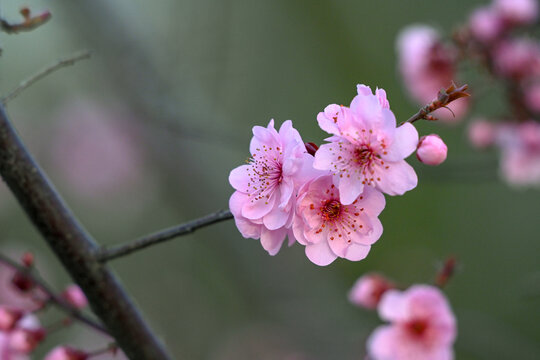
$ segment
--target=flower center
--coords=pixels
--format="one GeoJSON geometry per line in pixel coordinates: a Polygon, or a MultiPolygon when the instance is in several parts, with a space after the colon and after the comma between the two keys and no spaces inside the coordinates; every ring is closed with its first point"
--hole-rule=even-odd
{"type": "Polygon", "coordinates": [[[354,161],[359,164],[362,165],[369,165],[374,160],[375,156],[374,152],[369,148],[356,148],[354,151],[354,161]]]}
{"type": "Polygon", "coordinates": [[[341,212],[341,204],[339,201],[335,200],[327,200],[325,204],[323,206],[321,210],[322,216],[325,221],[329,221],[334,220],[339,217],[339,216],[341,212]]]}
{"type": "Polygon", "coordinates": [[[422,336],[425,332],[428,326],[427,322],[423,320],[414,320],[407,324],[407,327],[409,331],[413,334],[417,336],[422,336]]]}

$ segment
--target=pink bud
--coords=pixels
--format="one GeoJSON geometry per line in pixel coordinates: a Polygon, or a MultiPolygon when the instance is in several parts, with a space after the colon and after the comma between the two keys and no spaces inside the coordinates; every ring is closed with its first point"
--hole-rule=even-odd
{"type": "Polygon", "coordinates": [[[46,356],[44,360],[85,360],[88,358],[88,354],[84,352],[70,347],[64,346],[58,346],[49,352],[46,356]]]}
{"type": "Polygon", "coordinates": [[[22,310],[8,307],[4,306],[0,306],[0,331],[9,331],[13,329],[19,320],[23,317],[24,313],[22,310]]]}
{"type": "Polygon", "coordinates": [[[32,267],[34,263],[34,256],[32,253],[28,252],[27,252],[22,255],[21,260],[24,266],[28,267],[32,267]]]}
{"type": "Polygon", "coordinates": [[[434,166],[440,164],[446,160],[447,154],[447,146],[439,136],[435,134],[430,134],[432,135],[423,136],[419,141],[416,155],[419,161],[425,164],[434,166]]]}
{"type": "Polygon", "coordinates": [[[79,286],[72,284],[67,287],[62,294],[62,296],[69,304],[78,309],[82,309],[88,305],[88,301],[85,295],[79,286]]]}
{"type": "Polygon", "coordinates": [[[496,134],[496,129],[494,124],[488,121],[482,119],[478,119],[471,123],[468,129],[468,137],[471,144],[475,147],[481,149],[491,146],[494,143],[496,134]]]}
{"type": "Polygon", "coordinates": [[[383,295],[388,290],[394,288],[394,284],[383,276],[375,273],[367,274],[361,277],[357,280],[349,293],[349,301],[354,304],[369,309],[375,309],[383,295]]]}
{"type": "Polygon", "coordinates": [[[46,333],[43,328],[30,329],[24,328],[17,328],[11,332],[10,340],[10,347],[15,351],[27,354],[32,352],[39,344],[45,337],[46,333]]]}

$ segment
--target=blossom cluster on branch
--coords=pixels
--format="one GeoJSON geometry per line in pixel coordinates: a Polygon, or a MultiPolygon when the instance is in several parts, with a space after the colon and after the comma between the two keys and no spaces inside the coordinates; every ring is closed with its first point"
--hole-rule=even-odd
{"type": "MultiPolygon", "coordinates": [[[[270,255],[276,255],[287,236],[289,246],[297,242],[305,247],[305,253],[313,263],[323,266],[330,264],[338,257],[354,261],[363,260],[368,254],[371,247],[382,235],[383,227],[378,217],[385,206],[385,195],[401,195],[415,188],[418,180],[415,170],[404,160],[418,148],[417,156],[423,162],[430,165],[439,165],[446,157],[447,149],[442,140],[434,135],[424,137],[419,143],[419,135],[412,122],[422,117],[426,118],[427,112],[410,122],[405,122],[398,127],[384,90],[378,88],[374,94],[368,86],[357,85],[357,94],[348,106],[333,104],[327,106],[317,117],[319,127],[330,135],[320,147],[312,143],[305,144],[290,120],[285,121],[277,131],[272,119],[267,127],[254,126],[250,148],[251,156],[247,163],[231,171],[229,180],[235,191],[231,197],[229,205],[237,226],[244,237],[260,239],[263,247],[270,255]]],[[[441,106],[453,98],[456,89],[453,85],[447,89],[451,96],[443,90],[433,102],[441,106]]]]}
{"type": "MultiPolygon", "coordinates": [[[[80,320],[72,316],[75,311],[83,317],[82,312],[88,305],[87,298],[79,287],[74,284],[68,285],[60,294],[55,294],[37,278],[34,256],[30,253],[25,253],[18,263],[3,256],[0,259],[0,360],[28,360],[45,340],[51,334],[70,327],[75,321],[80,320]],[[46,326],[41,323],[40,318],[47,308],[56,306],[66,314],[55,323],[46,326]]],[[[106,354],[114,355],[118,352],[118,360],[126,358],[117,349],[115,345],[105,347],[96,351],[84,351],[68,345],[59,345],[47,353],[44,360],[86,360],[106,354]]],[[[106,331],[99,324],[95,323],[101,333],[106,331]]]]}
{"type": "MultiPolygon", "coordinates": [[[[449,41],[445,41],[436,29],[426,25],[413,25],[404,29],[398,38],[397,47],[399,58],[399,68],[409,94],[420,103],[424,103],[432,91],[446,85],[450,79],[459,78],[458,68],[471,63],[484,70],[481,74],[489,78],[490,83],[497,82],[505,89],[504,98],[507,105],[507,114],[491,119],[481,114],[475,115],[468,129],[468,136],[471,143],[476,149],[486,149],[493,146],[498,148],[501,154],[500,167],[501,176],[507,183],[518,186],[540,186],[540,43],[528,34],[537,25],[539,10],[538,0],[494,0],[489,4],[473,10],[466,23],[455,29],[449,41]]],[[[471,106],[469,98],[457,101],[449,106],[458,119],[463,117],[471,106]]],[[[443,119],[450,112],[438,114],[443,119]]]]}

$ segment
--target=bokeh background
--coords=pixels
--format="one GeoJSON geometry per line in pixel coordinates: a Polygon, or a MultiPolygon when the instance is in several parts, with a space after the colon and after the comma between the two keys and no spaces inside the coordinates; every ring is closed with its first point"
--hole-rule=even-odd
{"type": "MultiPolygon", "coordinates": [[[[52,10],[53,20],[35,31],[18,35],[1,34],[0,89],[3,95],[41,68],[80,49],[92,49],[92,59],[63,70],[39,82],[8,104],[8,110],[20,134],[83,223],[101,244],[114,244],[227,207],[232,190],[227,181],[229,171],[247,159],[252,126],[291,119],[306,141],[321,142],[325,135],[317,126],[315,115],[330,103],[348,103],[354,95],[356,83],[385,88],[397,120],[406,119],[418,109],[409,99],[396,72],[395,38],[401,28],[411,23],[426,22],[447,33],[476,6],[487,1],[357,0],[188,0],[134,1],[1,0],[2,16],[17,21],[19,6],[52,10]]],[[[420,177],[418,188],[402,197],[387,197],[387,207],[380,217],[386,230],[365,261],[357,262],[339,260],[327,267],[314,266],[305,256],[303,247],[295,245],[270,258],[256,240],[242,238],[231,220],[110,263],[150,322],[177,359],[364,359],[366,338],[381,322],[376,314],[349,305],[346,294],[358,276],[377,270],[405,285],[430,282],[446,256],[455,255],[461,265],[446,291],[458,319],[459,333],[455,348],[456,359],[540,359],[540,270],[539,266],[540,194],[537,190],[512,188],[498,180],[496,152],[479,153],[468,146],[463,123],[452,125],[417,123],[420,134],[439,133],[449,145],[449,158],[445,164],[431,169],[410,158],[420,177]]],[[[44,275],[59,289],[71,281],[2,183],[0,187],[0,247],[6,252],[34,251],[44,275]]],[[[497,85],[480,81],[475,69],[463,68],[463,81],[470,83],[475,102],[472,113],[496,116],[505,111],[497,85]]],[[[89,335],[80,330],[54,334],[42,348],[41,354],[58,342],[89,344],[89,335]]],[[[98,339],[89,346],[99,347],[98,339]]]]}

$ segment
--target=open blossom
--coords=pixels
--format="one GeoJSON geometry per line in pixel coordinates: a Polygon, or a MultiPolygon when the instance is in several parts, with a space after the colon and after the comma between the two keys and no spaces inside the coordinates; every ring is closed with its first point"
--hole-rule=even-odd
{"type": "Polygon", "coordinates": [[[370,187],[365,187],[363,193],[346,206],[340,199],[340,190],[333,184],[332,175],[323,175],[307,183],[298,191],[297,210],[293,227],[294,235],[299,243],[306,246],[305,251],[308,258],[314,263],[321,266],[329,265],[338,257],[354,261],[362,260],[366,257],[370,250],[371,245],[377,241],[383,232],[382,225],[377,217],[385,207],[385,197],[378,191],[370,187]]]}
{"type": "MultiPolygon", "coordinates": [[[[442,88],[447,88],[456,77],[455,63],[456,55],[455,49],[442,43],[438,32],[433,27],[422,25],[412,25],[402,30],[397,40],[397,50],[399,58],[399,69],[409,93],[414,100],[423,105],[431,102],[442,88]]],[[[449,121],[461,118],[467,110],[469,100],[463,98],[449,104],[448,107],[453,111],[454,115],[449,111],[437,110],[433,115],[442,120],[449,121]]]]}
{"type": "Polygon", "coordinates": [[[498,11],[492,6],[486,6],[476,9],[471,16],[469,22],[469,27],[473,36],[482,43],[489,44],[500,37],[503,33],[505,29],[504,22],[498,11]]]}
{"type": "Polygon", "coordinates": [[[248,164],[240,166],[232,170],[229,177],[229,181],[236,191],[231,197],[229,203],[230,209],[235,218],[236,225],[244,237],[249,238],[261,239],[262,247],[274,256],[279,250],[286,236],[289,235],[289,246],[294,242],[294,238],[289,230],[292,224],[297,190],[309,177],[312,172],[313,157],[307,153],[305,146],[297,130],[293,128],[291,120],[284,122],[278,132],[274,127],[274,122],[272,119],[267,127],[254,126],[253,131],[253,137],[250,144],[251,157],[248,164]]]}
{"type": "Polygon", "coordinates": [[[446,145],[442,139],[436,134],[430,134],[432,135],[423,136],[419,141],[416,155],[419,161],[425,164],[434,166],[439,165],[446,160],[448,150],[446,145]]]}
{"type": "Polygon", "coordinates": [[[15,328],[6,332],[0,332],[0,359],[5,360],[24,360],[29,359],[27,355],[33,351],[45,337],[45,331],[40,325],[39,321],[35,315],[28,314],[18,321],[15,328]]]}
{"type": "Polygon", "coordinates": [[[378,307],[379,314],[382,319],[390,322],[390,325],[381,326],[375,330],[368,340],[368,351],[372,360],[453,360],[453,351],[452,346],[456,336],[456,320],[446,299],[438,288],[426,285],[415,285],[405,291],[390,290],[385,293],[378,307]]]}
{"type": "Polygon", "coordinates": [[[534,23],[538,17],[538,5],[537,0],[495,0],[493,4],[495,8],[509,25],[524,25],[534,23]]]}
{"type": "Polygon", "coordinates": [[[511,40],[501,41],[495,49],[493,55],[494,66],[497,72],[503,76],[513,78],[517,80],[540,74],[540,45],[534,40],[526,38],[519,38],[511,40]]]}
{"type": "Polygon", "coordinates": [[[518,186],[540,186],[540,124],[534,121],[530,121],[525,123],[517,125],[503,125],[499,127],[497,139],[497,143],[500,148],[502,153],[501,160],[501,176],[509,183],[518,186]]]}
{"type": "Polygon", "coordinates": [[[416,148],[418,141],[418,133],[412,124],[406,123],[396,128],[396,120],[389,106],[384,90],[378,89],[374,96],[371,89],[364,85],[358,85],[358,95],[352,100],[350,108],[336,105],[329,105],[318,115],[317,119],[321,128],[334,136],[327,139],[330,143],[321,145],[315,155],[313,166],[317,169],[331,171],[334,176],[334,182],[339,187],[340,201],[345,205],[349,205],[356,200],[366,187],[371,186],[389,195],[401,195],[417,186],[417,177],[415,171],[404,159],[410,155],[416,148]]]}
{"type": "Polygon", "coordinates": [[[382,275],[376,273],[372,273],[361,276],[355,283],[349,293],[349,301],[354,304],[369,309],[376,309],[385,292],[395,287],[394,284],[382,275]]]}

